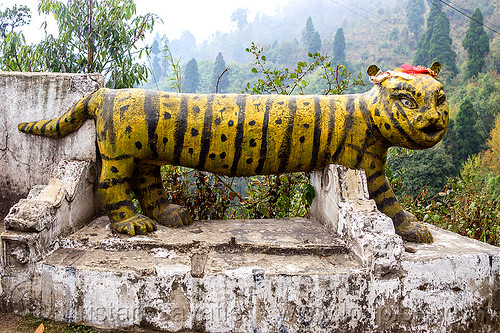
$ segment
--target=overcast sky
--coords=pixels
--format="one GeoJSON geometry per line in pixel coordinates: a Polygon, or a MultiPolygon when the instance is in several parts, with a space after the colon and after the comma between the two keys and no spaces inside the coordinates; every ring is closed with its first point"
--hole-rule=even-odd
{"type": "MultiPolygon", "coordinates": [[[[230,19],[231,14],[238,8],[248,8],[249,12],[248,17],[249,22],[253,20],[257,12],[264,13],[271,15],[276,13],[291,0],[135,0],[138,14],[143,14],[150,12],[157,14],[163,21],[163,25],[158,22],[155,26],[155,33],[166,34],[169,39],[172,40],[180,37],[182,31],[187,30],[194,34],[198,44],[209,37],[217,31],[223,32],[227,32],[235,29],[235,25],[230,19]]],[[[38,8],[39,0],[0,0],[0,9],[24,4],[30,7],[32,18],[30,26],[23,28],[27,42],[37,42],[43,36],[43,32],[40,26],[46,18],[38,16],[38,8]]],[[[56,32],[53,26],[52,32],[56,32]]]]}

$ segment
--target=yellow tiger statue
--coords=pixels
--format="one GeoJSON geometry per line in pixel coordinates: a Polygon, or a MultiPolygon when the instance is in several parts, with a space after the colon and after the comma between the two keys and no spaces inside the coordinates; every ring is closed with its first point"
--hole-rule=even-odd
{"type": "Polygon", "coordinates": [[[164,164],[178,165],[228,176],[248,176],[319,170],[334,162],[350,168],[365,170],[370,195],[375,201],[379,210],[392,219],[397,233],[409,242],[433,242],[431,232],[411,214],[403,210],[384,176],[388,147],[398,146],[414,149],[422,149],[434,146],[444,136],[448,123],[448,107],[442,85],[435,78],[440,69],[440,63],[434,63],[431,68],[404,65],[397,69],[383,73],[373,64],[367,72],[375,86],[366,93],[346,95],[318,96],[253,95],[235,94],[184,94],[137,89],[112,90],[103,88],[80,100],[67,112],[56,119],[18,124],[20,132],[60,138],[77,129],[88,119],[94,119],[102,167],[99,184],[99,193],[114,230],[131,235],[144,234],[156,230],[156,222],[168,226],[179,227],[193,222],[190,215],[184,208],[167,201],[160,174],[160,166],[164,164]],[[138,199],[144,215],[136,213],[131,197],[132,190],[138,199]]]}

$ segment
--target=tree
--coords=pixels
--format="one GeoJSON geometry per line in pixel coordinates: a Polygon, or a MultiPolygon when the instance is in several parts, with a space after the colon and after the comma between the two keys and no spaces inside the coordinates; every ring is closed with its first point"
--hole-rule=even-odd
{"type": "Polygon", "coordinates": [[[213,92],[221,93],[226,92],[226,90],[229,85],[229,79],[228,74],[226,70],[226,64],[224,60],[223,56],[221,52],[219,52],[217,57],[216,57],[212,79],[213,85],[213,92]]]}
{"type": "Polygon", "coordinates": [[[467,55],[466,70],[464,74],[465,78],[477,77],[477,74],[481,72],[485,64],[484,57],[490,50],[488,37],[483,26],[483,16],[479,8],[477,8],[472,15],[466,35],[462,43],[463,47],[467,50],[467,55]]]}
{"type": "Polygon", "coordinates": [[[346,60],[345,59],[345,42],[344,31],[342,27],[339,27],[335,35],[333,49],[333,64],[345,64],[346,60]]]}
{"type": "Polygon", "coordinates": [[[444,68],[454,74],[458,72],[456,64],[456,54],[451,47],[452,43],[452,40],[450,36],[450,26],[449,21],[446,15],[442,10],[442,6],[441,2],[434,0],[430,0],[431,9],[427,21],[427,29],[420,39],[418,45],[418,49],[413,62],[417,65],[429,65],[438,60],[442,64],[444,68]]]}
{"type": "Polygon", "coordinates": [[[427,187],[427,196],[432,197],[442,190],[446,183],[448,177],[452,176],[455,172],[455,168],[452,156],[446,153],[442,144],[439,144],[430,149],[419,150],[415,151],[411,156],[403,156],[392,161],[391,163],[395,170],[402,170],[402,176],[401,193],[409,195],[414,197],[418,195],[421,190],[427,187]]]}
{"type": "Polygon", "coordinates": [[[231,22],[236,22],[238,29],[241,30],[248,24],[247,19],[248,9],[238,8],[231,15],[231,22]]]}
{"type": "Polygon", "coordinates": [[[132,87],[146,80],[148,73],[148,67],[137,60],[143,52],[149,53],[149,47],[141,47],[136,44],[145,39],[145,33],[152,31],[156,17],[153,13],[136,17],[136,7],[133,0],[75,0],[65,3],[54,0],[41,0],[39,11],[44,14],[53,14],[58,26],[58,36],[48,35],[38,45],[27,45],[23,42],[23,38],[18,38],[15,44],[2,48],[3,52],[1,62],[2,67],[7,70],[32,71],[70,72],[79,73],[102,73],[107,81],[107,86],[114,88],[132,87]]]}
{"type": "Polygon", "coordinates": [[[408,28],[414,35],[416,40],[418,40],[421,33],[423,29],[424,21],[425,5],[424,0],[408,0],[406,4],[406,19],[408,28]]]}
{"type": "Polygon", "coordinates": [[[456,149],[454,153],[454,159],[456,163],[461,164],[470,156],[479,152],[480,152],[482,144],[480,136],[476,129],[476,113],[473,105],[469,99],[465,99],[461,104],[457,115],[455,119],[455,128],[454,128],[456,143],[456,149]]]}
{"type": "Polygon", "coordinates": [[[307,53],[317,53],[321,48],[321,39],[319,34],[315,29],[311,17],[308,17],[307,22],[306,20],[306,25],[302,32],[302,42],[304,45],[306,49],[307,53]]]}
{"type": "Polygon", "coordinates": [[[182,87],[183,87],[183,91],[187,93],[194,93],[197,91],[200,81],[200,75],[199,73],[196,59],[192,58],[186,65],[185,69],[184,80],[182,87]]]}
{"type": "Polygon", "coordinates": [[[15,28],[28,24],[30,20],[31,16],[29,8],[25,5],[19,6],[15,5],[11,8],[6,8],[5,11],[0,11],[0,38],[6,38],[8,34],[14,31],[15,28]]]}

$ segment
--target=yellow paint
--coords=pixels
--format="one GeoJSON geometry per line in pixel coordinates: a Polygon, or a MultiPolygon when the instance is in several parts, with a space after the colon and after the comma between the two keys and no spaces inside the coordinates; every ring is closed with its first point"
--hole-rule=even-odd
{"type": "MultiPolygon", "coordinates": [[[[407,240],[431,242],[432,237],[429,231],[410,214],[402,209],[389,186],[384,174],[387,149],[396,145],[414,149],[428,148],[436,144],[444,135],[448,122],[448,109],[441,84],[430,75],[424,74],[408,75],[404,74],[384,75],[371,90],[363,94],[338,96],[224,95],[179,94],[139,89],[116,90],[102,89],[79,101],[69,112],[54,120],[20,124],[19,129],[23,132],[59,138],[76,129],[87,119],[95,118],[98,146],[103,162],[99,188],[102,200],[115,230],[133,235],[137,233],[145,234],[155,229],[155,221],[168,226],[180,226],[192,222],[189,214],[181,207],[169,204],[166,200],[159,173],[159,166],[163,164],[179,165],[231,176],[246,176],[322,169],[331,162],[366,170],[369,191],[381,211],[393,219],[397,232],[407,240]],[[132,190],[139,199],[144,215],[136,215],[130,197],[132,190]]],[[[370,76],[375,77],[375,68],[370,67],[370,76]]]]}

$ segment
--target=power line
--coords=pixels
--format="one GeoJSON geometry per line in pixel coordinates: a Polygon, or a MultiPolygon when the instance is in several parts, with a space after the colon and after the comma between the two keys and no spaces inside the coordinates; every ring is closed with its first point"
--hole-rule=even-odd
{"type": "MultiPolygon", "coordinates": [[[[482,23],[478,21],[462,11],[445,2],[444,0],[437,0],[449,7],[461,14],[467,17],[471,20],[494,32],[495,33],[500,34],[500,32],[497,31],[490,27],[485,25],[484,22],[482,23]]],[[[433,3],[435,6],[434,2],[433,3]]]]}
{"type": "MultiPolygon", "coordinates": [[[[472,11],[462,7],[459,5],[449,0],[447,0],[449,3],[468,13],[470,15],[474,14],[473,13],[472,11]]],[[[498,26],[490,22],[486,22],[491,26],[492,26],[496,28],[500,28],[500,26],[498,26]]],[[[483,22],[485,21],[483,18],[483,22]]]]}
{"type": "Polygon", "coordinates": [[[330,0],[330,1],[335,3],[345,8],[355,14],[362,17],[367,20],[374,24],[379,26],[385,29],[386,27],[378,23],[373,21],[367,17],[362,15],[348,7],[334,0],[330,0]]]}
{"type": "MultiPolygon", "coordinates": [[[[441,16],[447,21],[449,25],[457,34],[457,35],[461,35],[460,34],[454,27],[451,23],[451,22],[445,13],[437,5],[434,1],[431,1],[432,5],[434,5],[438,10],[441,16]]],[[[442,0],[438,0],[440,1],[442,0]]]]}

